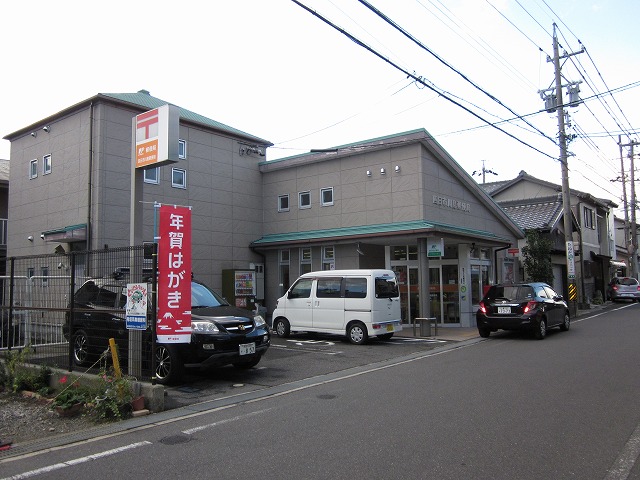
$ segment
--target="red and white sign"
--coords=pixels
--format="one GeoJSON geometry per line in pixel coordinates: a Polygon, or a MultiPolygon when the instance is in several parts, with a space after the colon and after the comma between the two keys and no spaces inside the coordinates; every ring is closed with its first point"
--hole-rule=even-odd
{"type": "Polygon", "coordinates": [[[189,343],[191,338],[191,210],[187,207],[182,207],[163,205],[159,209],[158,274],[158,309],[156,333],[158,342],[163,343],[189,343]]]}
{"type": "Polygon", "coordinates": [[[179,112],[174,105],[165,105],[143,113],[135,117],[135,137],[136,141],[135,168],[153,168],[168,163],[173,163],[179,160],[178,150],[179,136],[179,112]]]}

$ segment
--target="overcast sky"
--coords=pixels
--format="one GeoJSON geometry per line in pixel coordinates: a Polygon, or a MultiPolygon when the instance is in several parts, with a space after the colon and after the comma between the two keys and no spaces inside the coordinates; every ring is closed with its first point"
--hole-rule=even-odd
{"type": "MultiPolygon", "coordinates": [[[[563,83],[582,81],[580,88],[585,102],[576,109],[569,109],[571,126],[566,133],[578,135],[569,146],[570,186],[621,204],[622,183],[609,181],[620,175],[619,133],[626,144],[640,126],[640,45],[634,25],[640,18],[640,2],[636,0],[368,0],[406,35],[404,35],[357,0],[299,0],[370,48],[366,49],[290,0],[179,1],[52,1],[3,2],[0,41],[4,65],[0,95],[0,133],[2,137],[98,93],[150,91],[151,95],[275,143],[267,152],[268,160],[421,128],[427,129],[467,172],[487,170],[486,182],[513,179],[522,169],[533,176],[561,184],[557,116],[545,112],[539,92],[554,85],[554,69],[547,57],[552,55],[552,24],[556,22],[562,52],[587,51],[563,60],[563,83]],[[423,84],[408,77],[405,71],[420,78],[423,84]]],[[[10,158],[10,142],[0,141],[0,158],[10,158]]]]}

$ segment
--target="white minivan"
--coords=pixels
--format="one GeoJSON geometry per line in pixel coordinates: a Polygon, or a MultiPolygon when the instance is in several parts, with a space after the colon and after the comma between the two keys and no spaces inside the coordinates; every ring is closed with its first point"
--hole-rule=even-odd
{"type": "Polygon", "coordinates": [[[313,272],[302,275],[296,280],[283,297],[279,298],[273,315],[272,327],[279,336],[286,337],[293,331],[317,332],[344,335],[354,344],[364,344],[372,335],[384,340],[390,339],[394,333],[402,330],[400,300],[397,280],[393,270],[332,270],[313,272]]]}

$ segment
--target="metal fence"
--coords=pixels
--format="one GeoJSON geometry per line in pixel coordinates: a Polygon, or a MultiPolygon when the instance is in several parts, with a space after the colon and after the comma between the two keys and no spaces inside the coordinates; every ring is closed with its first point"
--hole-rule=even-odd
{"type": "Polygon", "coordinates": [[[125,309],[127,295],[126,286],[131,283],[148,284],[150,293],[155,282],[155,256],[145,259],[145,246],[136,246],[102,250],[7,258],[7,275],[0,277],[2,296],[0,324],[0,351],[30,348],[29,358],[32,362],[74,371],[96,369],[99,357],[109,346],[109,339],[113,338],[117,347],[123,372],[138,377],[151,378],[152,364],[151,332],[154,321],[152,309],[148,310],[146,330],[131,330],[127,328],[125,309]]]}

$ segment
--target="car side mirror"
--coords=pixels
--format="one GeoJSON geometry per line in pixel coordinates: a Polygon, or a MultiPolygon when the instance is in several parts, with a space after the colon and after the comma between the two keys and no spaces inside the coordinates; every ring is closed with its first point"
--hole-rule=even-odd
{"type": "Polygon", "coordinates": [[[554,297],[554,300],[557,301],[563,301],[564,299],[565,298],[561,295],[558,295],[554,297]]]}

